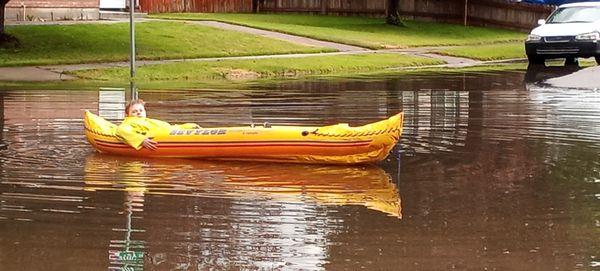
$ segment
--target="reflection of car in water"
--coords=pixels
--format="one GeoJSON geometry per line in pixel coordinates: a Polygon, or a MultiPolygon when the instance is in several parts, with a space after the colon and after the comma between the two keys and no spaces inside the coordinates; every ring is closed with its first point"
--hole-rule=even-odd
{"type": "Polygon", "coordinates": [[[192,160],[168,159],[155,160],[151,159],[138,160],[134,158],[120,157],[98,154],[93,154],[87,157],[85,169],[85,190],[90,191],[114,190],[142,193],[147,195],[156,194],[167,196],[185,196],[239,198],[264,198],[275,201],[296,202],[313,202],[320,205],[358,205],[401,218],[401,209],[399,193],[388,174],[382,169],[373,165],[354,167],[315,165],[226,162],[215,162],[192,160]]]}
{"type": "Polygon", "coordinates": [[[532,30],[525,43],[526,54],[530,63],[535,64],[543,64],[546,59],[565,58],[567,63],[574,63],[578,57],[595,57],[596,62],[600,64],[600,2],[582,2],[562,5],[549,16],[547,20],[541,20],[537,22],[541,25],[532,30]]]}
{"type": "Polygon", "coordinates": [[[552,66],[538,65],[528,65],[524,78],[524,83],[540,83],[548,79],[565,76],[573,73],[578,71],[582,69],[579,65],[552,66]]]}

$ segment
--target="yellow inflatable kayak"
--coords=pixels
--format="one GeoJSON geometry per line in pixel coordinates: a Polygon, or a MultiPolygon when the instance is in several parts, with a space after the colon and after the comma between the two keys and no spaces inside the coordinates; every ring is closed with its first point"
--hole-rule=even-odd
{"type": "Polygon", "coordinates": [[[145,157],[163,157],[238,160],[268,161],[310,163],[337,164],[356,164],[377,162],[386,158],[388,154],[398,141],[402,131],[403,112],[384,120],[358,127],[351,127],[347,124],[341,124],[319,127],[285,126],[256,126],[189,129],[165,129],[154,134],[153,140],[158,142],[156,150],[143,149],[137,150],[124,143],[115,136],[116,125],[86,110],[85,117],[85,131],[88,141],[100,152],[119,155],[145,157]]]}

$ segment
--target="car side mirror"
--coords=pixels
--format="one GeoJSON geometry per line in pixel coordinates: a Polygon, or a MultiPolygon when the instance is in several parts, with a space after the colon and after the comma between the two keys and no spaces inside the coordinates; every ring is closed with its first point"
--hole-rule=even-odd
{"type": "Polygon", "coordinates": [[[537,21],[538,25],[544,25],[546,22],[546,20],[542,19],[540,19],[537,21]]]}

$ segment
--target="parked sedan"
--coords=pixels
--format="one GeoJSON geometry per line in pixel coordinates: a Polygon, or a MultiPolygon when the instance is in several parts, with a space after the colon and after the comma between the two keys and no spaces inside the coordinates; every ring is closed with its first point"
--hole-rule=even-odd
{"type": "Polygon", "coordinates": [[[578,57],[595,57],[597,63],[600,64],[600,2],[583,2],[561,5],[548,17],[547,21],[542,19],[538,21],[539,26],[532,30],[525,43],[526,54],[530,63],[539,64],[543,64],[546,59],[565,58],[567,63],[574,63],[578,57]]]}

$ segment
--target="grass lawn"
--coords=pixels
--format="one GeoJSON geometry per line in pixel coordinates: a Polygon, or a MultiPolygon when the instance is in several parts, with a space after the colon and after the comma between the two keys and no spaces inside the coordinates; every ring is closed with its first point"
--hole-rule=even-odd
{"type": "MultiPolygon", "coordinates": [[[[193,83],[197,82],[220,84],[228,82],[236,82],[292,78],[300,78],[313,75],[340,75],[383,70],[390,68],[442,64],[439,60],[414,56],[391,53],[378,53],[374,54],[345,55],[331,56],[319,56],[299,58],[281,58],[250,60],[236,60],[185,62],[143,66],[138,69],[136,80],[139,86],[153,82],[186,82],[193,83]]],[[[126,82],[128,78],[128,68],[110,68],[106,69],[86,70],[73,72],[73,74],[85,80],[120,82],[126,82]]]]}
{"type": "Polygon", "coordinates": [[[496,60],[520,58],[526,58],[523,41],[516,42],[496,44],[478,45],[451,47],[453,48],[436,49],[435,52],[446,55],[482,60],[486,61],[491,60],[496,60]]]}
{"type": "Polygon", "coordinates": [[[415,47],[424,46],[461,45],[488,44],[493,43],[515,41],[521,41],[525,39],[526,33],[493,28],[473,27],[466,27],[459,25],[427,22],[405,21],[406,27],[387,26],[382,18],[324,16],[318,15],[268,14],[225,14],[203,13],[178,13],[176,14],[158,14],[150,16],[156,18],[195,20],[214,20],[309,37],[319,39],[360,46],[373,49],[415,47]]]}
{"type": "MultiPolygon", "coordinates": [[[[129,23],[116,23],[114,24],[88,24],[70,25],[6,26],[6,32],[19,38],[22,45],[19,49],[0,49],[0,66],[63,64],[120,61],[126,61],[129,57],[129,23]]],[[[330,49],[304,46],[278,40],[237,32],[179,22],[145,22],[136,24],[137,59],[166,59],[276,54],[323,52],[333,51],[330,49]]]]}
{"type": "MultiPolygon", "coordinates": [[[[324,74],[312,76],[308,75],[302,77],[266,78],[248,81],[244,80],[228,80],[221,74],[215,74],[216,77],[209,80],[193,81],[189,80],[185,81],[181,80],[177,81],[150,81],[146,80],[137,84],[141,91],[150,89],[155,90],[188,89],[221,89],[225,90],[240,89],[247,89],[258,85],[291,80],[304,80],[314,78],[319,78],[319,80],[340,80],[348,82],[355,81],[365,82],[367,80],[383,80],[390,77],[396,78],[400,75],[406,75],[417,74],[421,75],[434,74],[473,73],[481,73],[511,71],[521,72],[527,70],[527,63],[513,63],[509,64],[499,64],[448,69],[448,68],[414,66],[414,68],[400,69],[374,69],[369,71],[351,72],[346,74],[342,72],[335,74],[324,74]]],[[[88,90],[97,91],[99,87],[120,88],[129,89],[129,82],[121,78],[116,78],[117,81],[106,81],[82,79],[77,80],[53,82],[3,82],[0,85],[0,90],[67,90],[71,89],[76,90],[88,90]]],[[[103,73],[100,71],[91,71],[83,72],[81,71],[76,73],[91,75],[103,73]]],[[[590,62],[589,66],[595,65],[590,62]]]]}

